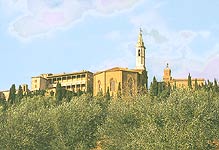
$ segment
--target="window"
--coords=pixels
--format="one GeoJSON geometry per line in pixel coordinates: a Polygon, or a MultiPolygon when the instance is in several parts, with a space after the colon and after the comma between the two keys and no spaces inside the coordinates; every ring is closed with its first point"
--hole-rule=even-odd
{"type": "Polygon", "coordinates": [[[115,91],[115,81],[112,79],[114,78],[110,79],[110,91],[115,91]]]}
{"type": "Polygon", "coordinates": [[[36,83],[37,83],[37,80],[33,81],[36,83]]]}
{"type": "Polygon", "coordinates": [[[141,56],[141,52],[139,48],[138,52],[138,56],[141,56]]]}
{"type": "Polygon", "coordinates": [[[52,83],[52,79],[50,79],[48,80],[51,85],[52,83]]]}

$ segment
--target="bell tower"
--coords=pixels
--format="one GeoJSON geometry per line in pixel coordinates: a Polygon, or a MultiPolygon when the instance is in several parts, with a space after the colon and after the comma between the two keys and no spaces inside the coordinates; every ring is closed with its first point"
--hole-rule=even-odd
{"type": "Polygon", "coordinates": [[[170,70],[169,65],[167,62],[167,65],[165,69],[164,70],[163,81],[167,83],[171,81],[172,80],[171,73],[171,68],[170,70]]]}
{"type": "Polygon", "coordinates": [[[136,46],[136,69],[145,70],[146,70],[145,65],[145,49],[147,48],[145,48],[142,36],[142,30],[140,27],[140,32],[138,36],[138,40],[136,46]]]}

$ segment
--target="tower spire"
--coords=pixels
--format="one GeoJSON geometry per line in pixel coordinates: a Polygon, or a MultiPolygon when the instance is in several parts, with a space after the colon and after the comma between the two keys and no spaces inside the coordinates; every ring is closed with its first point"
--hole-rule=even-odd
{"type": "Polygon", "coordinates": [[[144,45],[142,34],[142,32],[143,32],[141,28],[140,29],[137,42],[136,47],[136,69],[146,70],[144,69],[146,69],[145,66],[145,49],[146,49],[144,45]]]}
{"type": "Polygon", "coordinates": [[[143,31],[140,27],[138,38],[137,46],[144,46],[143,38],[142,37],[142,33],[143,31]]]}

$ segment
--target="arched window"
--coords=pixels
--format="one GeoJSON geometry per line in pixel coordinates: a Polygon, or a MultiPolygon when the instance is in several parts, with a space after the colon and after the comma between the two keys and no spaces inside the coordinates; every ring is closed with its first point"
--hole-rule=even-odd
{"type": "Polygon", "coordinates": [[[130,95],[133,95],[134,87],[134,82],[133,78],[129,78],[128,83],[128,87],[130,95]]]}
{"type": "Polygon", "coordinates": [[[110,91],[115,91],[115,81],[112,77],[112,79],[110,79],[110,91]]]}
{"type": "Polygon", "coordinates": [[[138,56],[141,56],[141,50],[139,48],[138,52],[138,56]]]}

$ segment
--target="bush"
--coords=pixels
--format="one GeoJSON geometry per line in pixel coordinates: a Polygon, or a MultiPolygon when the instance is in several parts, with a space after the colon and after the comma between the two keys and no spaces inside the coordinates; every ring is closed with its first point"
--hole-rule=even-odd
{"type": "Polygon", "coordinates": [[[142,97],[138,97],[133,101],[116,101],[111,103],[106,121],[99,129],[100,140],[102,140],[102,145],[103,149],[116,150],[130,150],[134,149],[137,150],[143,149],[147,150],[156,149],[209,149],[207,140],[218,139],[219,121],[219,103],[217,96],[204,91],[177,90],[171,93],[170,97],[165,100],[161,101],[155,98],[153,101],[148,96],[142,97]]]}
{"type": "Polygon", "coordinates": [[[121,98],[107,98],[103,96],[93,97],[84,95],[80,97],[74,97],[69,101],[63,102],[57,105],[55,97],[35,96],[31,98],[24,98],[19,103],[12,105],[5,110],[0,112],[0,149],[76,149],[81,150],[88,149],[92,149],[96,147],[100,147],[105,150],[129,150],[174,149],[214,149],[210,141],[217,141],[214,139],[219,139],[218,130],[219,132],[219,94],[216,92],[200,90],[194,91],[190,89],[186,90],[180,90],[178,89],[170,94],[167,98],[153,97],[149,95],[121,98]]]}
{"type": "Polygon", "coordinates": [[[93,126],[95,126],[96,117],[100,113],[100,109],[93,101],[89,101],[87,97],[75,98],[71,102],[63,104],[59,106],[56,105],[56,101],[54,98],[40,97],[35,97],[31,98],[23,99],[20,105],[16,106],[13,106],[7,110],[7,112],[1,114],[0,131],[0,149],[74,149],[77,147],[83,147],[88,150],[90,147],[94,147],[96,140],[93,133],[93,126]]]}

